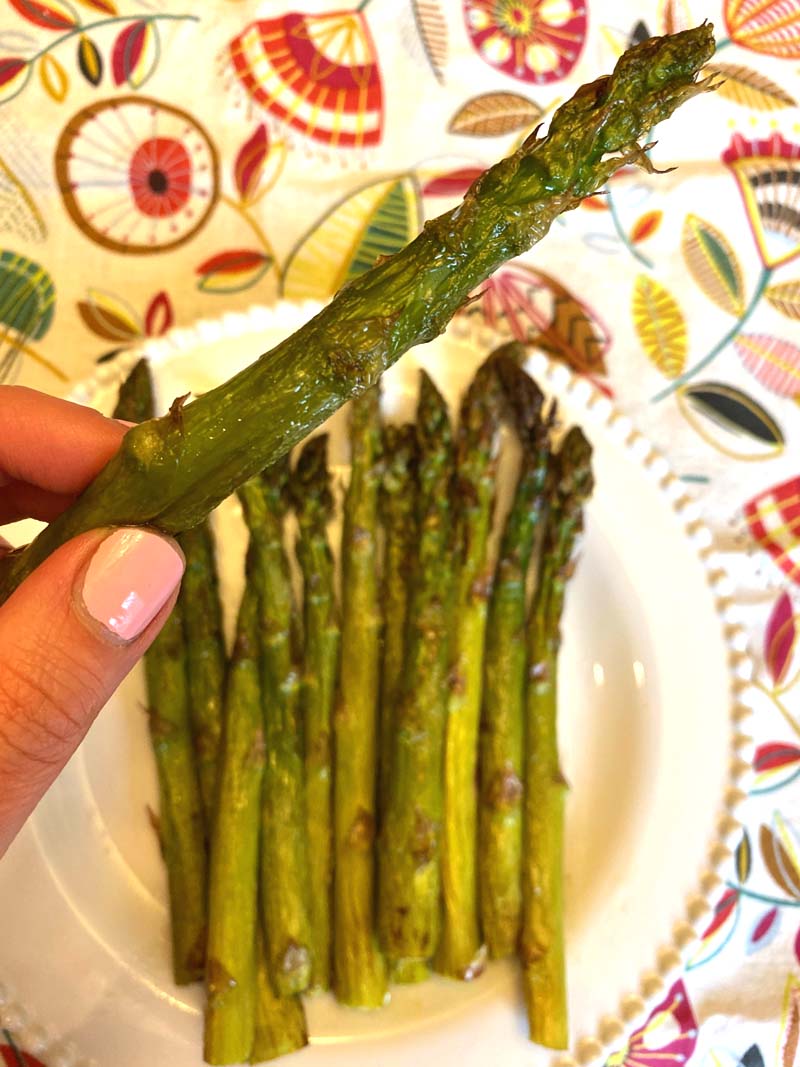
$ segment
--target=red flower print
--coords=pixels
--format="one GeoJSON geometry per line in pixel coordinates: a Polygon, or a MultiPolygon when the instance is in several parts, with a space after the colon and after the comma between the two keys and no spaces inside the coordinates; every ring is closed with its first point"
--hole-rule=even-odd
{"type": "Polygon", "coordinates": [[[205,224],[219,197],[217,151],[203,127],[185,112],[140,95],[114,98],[85,108],[71,119],[62,133],[56,149],[56,175],[67,212],[84,234],[100,245],[121,252],[144,254],[173,248],[188,240],[205,224]]]}
{"type": "Polygon", "coordinates": [[[582,0],[465,0],[464,11],[467,29],[474,46],[485,61],[507,74],[526,82],[545,83],[556,81],[568,75],[579,59],[587,31],[586,8],[582,0]]]}
{"type": "Polygon", "coordinates": [[[130,184],[135,204],[144,214],[153,217],[171,216],[177,213],[188,201],[191,190],[191,160],[186,149],[180,141],[172,138],[156,137],[144,141],[134,152],[130,165],[130,184]]]}

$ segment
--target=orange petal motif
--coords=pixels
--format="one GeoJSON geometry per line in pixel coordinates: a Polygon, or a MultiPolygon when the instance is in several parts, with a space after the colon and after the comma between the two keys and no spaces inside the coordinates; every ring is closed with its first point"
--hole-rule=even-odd
{"type": "Polygon", "coordinates": [[[268,138],[266,128],[262,122],[256,129],[252,135],[242,146],[237,156],[234,167],[234,177],[237,189],[242,200],[247,201],[255,194],[260,183],[268,150],[268,138]]]}
{"type": "Polygon", "coordinates": [[[10,4],[21,16],[34,25],[53,31],[71,30],[77,23],[76,15],[67,4],[63,4],[57,0],[9,0],[10,4]]]}
{"type": "Polygon", "coordinates": [[[364,16],[355,10],[319,15],[291,12],[279,17],[253,22],[231,41],[229,49],[235,75],[249,96],[273,116],[312,140],[331,146],[360,149],[380,143],[383,126],[383,91],[375,48],[364,16]]]}
{"type": "Polygon", "coordinates": [[[800,58],[800,6],[793,0],[727,0],[724,12],[725,21],[730,38],[739,45],[753,51],[783,58],[800,58]]]}

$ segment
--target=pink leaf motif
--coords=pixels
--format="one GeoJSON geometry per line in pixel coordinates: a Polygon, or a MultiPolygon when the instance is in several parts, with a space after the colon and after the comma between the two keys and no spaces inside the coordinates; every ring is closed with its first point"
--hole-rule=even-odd
{"type": "Polygon", "coordinates": [[[0,59],[0,88],[10,82],[22,72],[27,66],[27,61],[18,57],[4,57],[0,59]]]}
{"type": "Polygon", "coordinates": [[[200,276],[198,287],[201,291],[215,293],[230,293],[243,291],[252,287],[265,275],[272,265],[272,258],[260,250],[248,249],[232,249],[214,255],[195,268],[196,274],[200,276]]]}
{"type": "Polygon", "coordinates": [[[785,676],[797,638],[791,599],[784,590],[775,602],[766,627],[764,641],[764,659],[774,685],[779,685],[785,676]]]}
{"type": "Polygon", "coordinates": [[[749,936],[746,951],[748,955],[753,953],[765,947],[774,939],[778,932],[780,923],[780,913],[778,907],[772,907],[757,920],[749,936]]]}
{"type": "Polygon", "coordinates": [[[174,314],[170,299],[167,293],[162,290],[153,298],[148,307],[145,316],[145,329],[147,336],[153,337],[162,335],[167,332],[174,322],[174,314]]]}
{"type": "Polygon", "coordinates": [[[794,951],[796,959],[800,964],[800,927],[798,927],[798,930],[794,940],[794,951]]]}
{"type": "Polygon", "coordinates": [[[422,187],[422,196],[431,196],[462,197],[474,181],[483,173],[483,169],[479,167],[465,167],[452,170],[427,181],[422,187]]]}
{"type": "Polygon", "coordinates": [[[153,30],[148,19],[139,19],[123,29],[118,36],[112,49],[111,64],[114,83],[118,87],[127,81],[134,88],[140,87],[152,69],[146,70],[145,51],[152,40],[153,30]]]}
{"type": "Polygon", "coordinates": [[[237,156],[234,167],[234,178],[237,189],[242,200],[250,200],[255,193],[260,182],[268,150],[268,137],[266,126],[262,123],[256,129],[251,136],[242,146],[237,156]]]}
{"type": "Polygon", "coordinates": [[[698,1025],[683,981],[678,979],[669,990],[664,998],[653,1010],[644,1024],[632,1033],[625,1048],[611,1057],[610,1061],[624,1067],[662,1067],[666,1062],[676,1067],[687,1063],[694,1052],[697,1043],[698,1025]]]}
{"type": "Polygon", "coordinates": [[[746,369],[751,373],[767,388],[779,395],[789,397],[800,396],[800,348],[786,340],[766,335],[740,334],[734,343],[736,349],[746,369]]]}
{"type": "Polygon", "coordinates": [[[738,892],[734,889],[729,889],[722,896],[714,909],[714,914],[712,919],[708,926],[701,935],[702,941],[710,938],[725,922],[731,914],[738,902],[738,892]]]}
{"type": "Polygon", "coordinates": [[[770,742],[757,747],[753,762],[753,768],[756,774],[756,792],[762,793],[771,791],[789,783],[800,773],[800,747],[780,742],[770,742]]]}

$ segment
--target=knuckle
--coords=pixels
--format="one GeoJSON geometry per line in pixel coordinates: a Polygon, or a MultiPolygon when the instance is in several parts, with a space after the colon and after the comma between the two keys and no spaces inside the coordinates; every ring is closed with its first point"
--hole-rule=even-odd
{"type": "Polygon", "coordinates": [[[94,669],[68,650],[60,649],[56,657],[45,638],[38,638],[34,646],[18,650],[0,666],[0,751],[4,750],[12,762],[51,767],[60,763],[79,740],[87,728],[103,691],[102,680],[94,669]]]}

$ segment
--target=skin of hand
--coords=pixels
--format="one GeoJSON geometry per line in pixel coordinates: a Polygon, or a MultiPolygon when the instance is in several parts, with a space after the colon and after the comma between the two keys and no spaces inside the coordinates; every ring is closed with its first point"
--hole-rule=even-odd
{"type": "MultiPolygon", "coordinates": [[[[142,527],[91,530],[64,545],[31,574],[0,608],[0,857],[77,747],[101,708],[155,638],[174,605],[184,567],[183,555],[173,540],[142,527]]],[[[50,521],[64,510],[116,452],[128,427],[89,409],[18,386],[0,386],[0,526],[26,517],[50,521]]],[[[11,548],[0,536],[0,556],[11,548]]]]}

